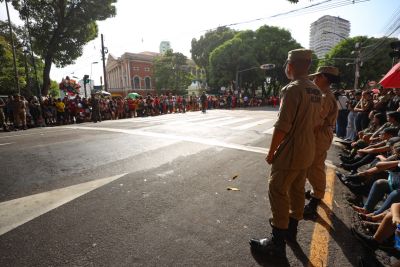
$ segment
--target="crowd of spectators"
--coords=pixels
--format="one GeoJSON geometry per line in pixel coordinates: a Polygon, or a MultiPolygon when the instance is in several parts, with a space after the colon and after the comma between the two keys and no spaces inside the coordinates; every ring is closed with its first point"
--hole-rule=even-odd
{"type": "MultiPolygon", "coordinates": [[[[339,112],[336,128],[336,136],[342,139],[340,143],[344,144],[343,153],[339,154],[341,162],[340,166],[343,170],[336,173],[339,180],[351,191],[355,194],[356,198],[351,199],[353,209],[359,219],[352,230],[353,234],[370,250],[374,251],[378,249],[384,250],[390,254],[399,257],[400,243],[394,241],[397,234],[400,242],[400,233],[396,230],[400,223],[400,89],[378,89],[359,91],[336,91],[336,96],[339,112]]],[[[371,266],[364,262],[364,266],[371,266]]]]}
{"type": "Polygon", "coordinates": [[[144,97],[140,96],[136,99],[117,97],[105,97],[94,93],[90,98],[72,97],[57,98],[48,97],[38,98],[34,96],[28,99],[19,95],[9,96],[5,99],[0,98],[0,124],[4,131],[19,130],[25,130],[29,128],[61,125],[88,122],[99,122],[103,120],[112,120],[136,117],[153,116],[175,113],[184,113],[188,111],[198,111],[204,106],[208,109],[228,109],[252,107],[257,107],[267,105],[278,106],[279,101],[278,97],[267,97],[263,98],[246,96],[238,97],[232,94],[228,94],[219,96],[207,95],[207,102],[202,102],[200,97],[192,96],[156,95],[148,95],[144,97]]]}

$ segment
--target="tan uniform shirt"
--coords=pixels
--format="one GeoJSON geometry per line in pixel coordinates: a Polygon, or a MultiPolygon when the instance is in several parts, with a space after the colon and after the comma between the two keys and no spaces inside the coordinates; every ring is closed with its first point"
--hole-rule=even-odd
{"type": "Polygon", "coordinates": [[[316,137],[317,149],[328,150],[331,144],[333,137],[333,129],[335,126],[338,113],[338,109],[335,97],[330,90],[325,93],[323,93],[322,98],[322,107],[320,115],[321,117],[320,127],[317,128],[316,137]]]}
{"type": "Polygon", "coordinates": [[[315,147],[315,137],[314,133],[315,127],[319,125],[320,121],[321,101],[322,96],[321,92],[317,86],[307,78],[303,78],[298,80],[293,81],[282,89],[281,106],[277,121],[274,126],[278,129],[286,133],[285,138],[276,152],[272,167],[278,169],[300,170],[308,168],[312,163],[314,159],[315,147]]]}
{"type": "Polygon", "coordinates": [[[16,114],[20,113],[24,111],[25,111],[25,105],[23,101],[21,100],[17,100],[19,101],[14,100],[12,105],[13,109],[13,112],[16,114]]]}

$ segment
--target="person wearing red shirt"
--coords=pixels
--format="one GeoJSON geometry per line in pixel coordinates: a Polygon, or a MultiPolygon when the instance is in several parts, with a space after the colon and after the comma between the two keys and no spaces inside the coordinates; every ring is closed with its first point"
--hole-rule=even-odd
{"type": "Polygon", "coordinates": [[[70,114],[70,121],[71,123],[75,123],[76,122],[76,118],[78,110],[77,103],[77,99],[72,99],[68,102],[68,106],[70,114]]]}
{"type": "Polygon", "coordinates": [[[154,107],[155,115],[159,115],[160,113],[160,100],[157,95],[154,100],[154,107]]]}
{"type": "Polygon", "coordinates": [[[180,96],[178,96],[177,101],[177,111],[178,113],[182,112],[182,97],[180,96]]]}

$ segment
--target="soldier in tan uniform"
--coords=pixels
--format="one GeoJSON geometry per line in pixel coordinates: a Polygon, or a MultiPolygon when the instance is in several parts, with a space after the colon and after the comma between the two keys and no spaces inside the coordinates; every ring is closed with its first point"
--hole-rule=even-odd
{"type": "Polygon", "coordinates": [[[25,130],[27,129],[26,118],[26,104],[23,98],[19,95],[15,95],[14,98],[12,109],[13,109],[14,121],[14,125],[15,129],[16,129],[20,128],[25,130]]]}
{"type": "Polygon", "coordinates": [[[315,84],[319,87],[323,94],[322,101],[321,121],[315,132],[316,136],[316,142],[317,144],[313,163],[307,173],[307,178],[312,186],[313,190],[306,192],[306,198],[311,199],[304,209],[304,218],[315,219],[317,215],[317,207],[323,197],[324,197],[326,184],[325,161],[327,156],[327,152],[331,145],[333,138],[333,129],[335,126],[338,113],[338,108],[335,97],[330,88],[332,83],[337,83],[340,81],[339,76],[339,71],[337,68],[329,66],[319,67],[316,73],[309,76],[313,79],[315,84]]]}
{"type": "Polygon", "coordinates": [[[286,241],[296,242],[298,220],[302,220],[305,200],[304,190],[307,171],[314,159],[315,145],[314,131],[320,120],[321,99],[322,95],[319,89],[308,77],[308,73],[311,63],[312,50],[298,49],[289,52],[285,70],[286,75],[291,81],[282,91],[280,110],[273,135],[267,159],[268,164],[272,164],[269,185],[269,199],[273,217],[270,222],[272,227],[272,237],[261,239],[250,239],[251,249],[276,257],[286,258],[286,241]]]}
{"type": "Polygon", "coordinates": [[[4,131],[8,132],[9,131],[8,127],[6,123],[6,118],[4,112],[4,107],[6,106],[2,98],[0,98],[0,127],[2,127],[4,131]]]}

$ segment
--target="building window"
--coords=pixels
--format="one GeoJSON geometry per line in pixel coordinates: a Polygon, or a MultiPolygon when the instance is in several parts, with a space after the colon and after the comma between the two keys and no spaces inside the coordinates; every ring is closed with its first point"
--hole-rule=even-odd
{"type": "Polygon", "coordinates": [[[136,75],[133,79],[133,83],[132,86],[133,84],[133,89],[140,89],[140,78],[137,76],[136,75]]]}
{"type": "Polygon", "coordinates": [[[150,77],[146,77],[145,80],[145,88],[147,89],[151,89],[151,81],[150,77]]]}
{"type": "Polygon", "coordinates": [[[138,67],[133,67],[134,72],[135,71],[139,71],[141,69],[138,67]]]}
{"type": "Polygon", "coordinates": [[[148,72],[150,71],[150,68],[149,67],[145,67],[144,70],[148,72]]]}

